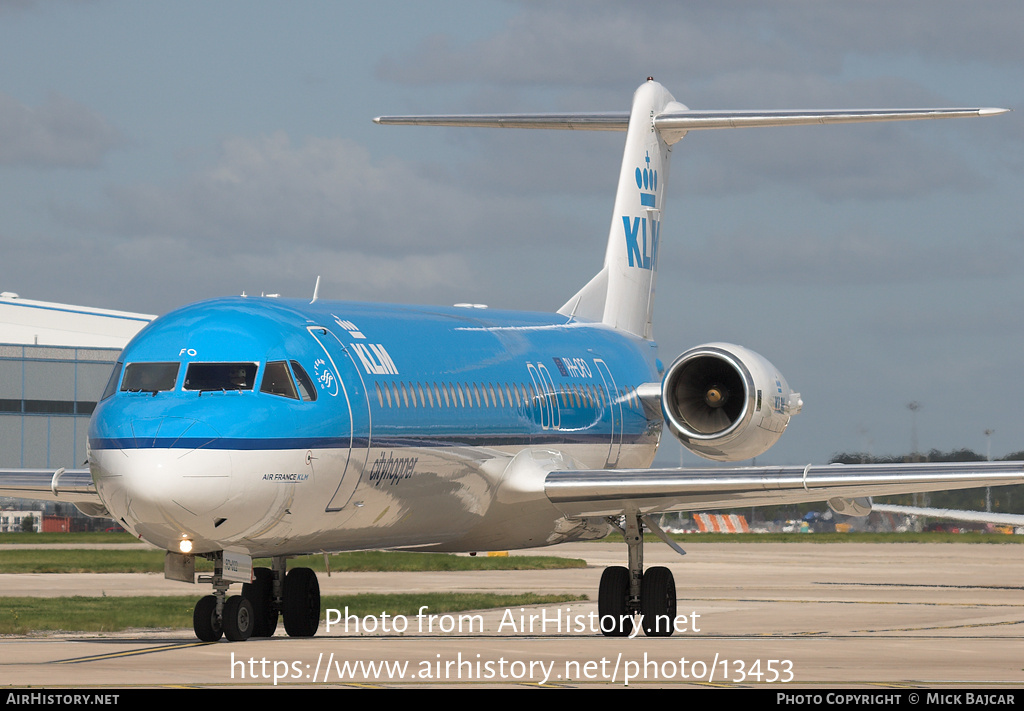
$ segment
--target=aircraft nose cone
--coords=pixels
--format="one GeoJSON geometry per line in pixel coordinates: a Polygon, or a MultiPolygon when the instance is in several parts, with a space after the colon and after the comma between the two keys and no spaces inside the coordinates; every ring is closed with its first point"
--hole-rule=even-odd
{"type": "Polygon", "coordinates": [[[211,517],[206,514],[223,505],[231,495],[232,462],[229,450],[203,448],[219,436],[211,426],[199,420],[175,417],[129,419],[93,443],[91,460],[98,491],[111,513],[130,524],[136,533],[151,541],[166,540],[171,544],[184,533],[204,527],[211,517]]]}
{"type": "Polygon", "coordinates": [[[202,447],[220,437],[220,433],[205,421],[194,418],[174,416],[157,416],[155,417],[135,417],[115,420],[105,427],[105,434],[119,445],[133,449],[172,448],[185,451],[202,447]]]}

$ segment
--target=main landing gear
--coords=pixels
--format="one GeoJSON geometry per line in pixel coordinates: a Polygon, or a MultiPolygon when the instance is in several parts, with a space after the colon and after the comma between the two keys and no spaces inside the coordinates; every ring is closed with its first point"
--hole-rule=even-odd
{"type": "MultiPolygon", "coordinates": [[[[602,633],[606,636],[630,636],[640,629],[649,637],[667,637],[673,633],[676,615],[676,593],[673,573],[667,568],[658,566],[643,570],[643,532],[641,516],[627,513],[622,531],[628,548],[628,567],[612,566],[605,569],[601,577],[598,599],[598,610],[602,633]]],[[[648,526],[680,553],[681,549],[648,520],[648,526]]]]}
{"type": "Polygon", "coordinates": [[[241,595],[227,596],[231,582],[223,578],[223,556],[219,552],[215,558],[215,570],[213,576],[201,576],[199,581],[213,584],[214,593],[200,599],[194,608],[193,625],[197,639],[208,642],[216,642],[223,636],[230,641],[243,641],[252,637],[272,637],[278,625],[279,614],[283,613],[286,633],[294,637],[313,637],[318,629],[320,616],[320,592],[316,574],[310,568],[294,568],[286,573],[286,557],[272,557],[272,568],[253,568],[253,582],[243,584],[241,595]]]}

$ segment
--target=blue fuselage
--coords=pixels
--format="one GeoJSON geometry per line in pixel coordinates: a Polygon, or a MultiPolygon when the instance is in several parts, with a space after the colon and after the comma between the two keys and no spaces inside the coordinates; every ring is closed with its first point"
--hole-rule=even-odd
{"type": "Polygon", "coordinates": [[[587,525],[567,525],[542,494],[542,481],[529,481],[518,455],[559,457],[563,468],[649,467],[660,437],[661,415],[647,416],[635,388],[658,379],[655,345],[599,324],[575,322],[558,315],[498,311],[476,308],[446,308],[237,297],[197,303],[155,320],[128,345],[89,426],[90,466],[107,507],[140,536],[168,549],[187,536],[199,552],[236,547],[258,556],[351,548],[420,547],[435,549],[478,549],[543,545],[586,535],[587,525]]]}

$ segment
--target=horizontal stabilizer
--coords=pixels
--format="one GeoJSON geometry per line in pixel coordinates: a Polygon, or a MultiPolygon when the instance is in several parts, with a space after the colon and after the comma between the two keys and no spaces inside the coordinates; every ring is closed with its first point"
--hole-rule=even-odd
{"type": "Polygon", "coordinates": [[[812,110],[743,111],[694,111],[678,105],[680,110],[666,110],[654,118],[654,126],[670,145],[691,130],[787,126],[939,119],[997,115],[1009,110],[998,108],[935,108],[911,109],[812,110]]]}
{"type": "MultiPolygon", "coordinates": [[[[1009,110],[1001,108],[945,108],[826,110],[691,110],[674,101],[654,118],[654,126],[670,143],[674,142],[669,136],[695,130],[873,122],[957,118],[998,115],[1009,110]]],[[[630,112],[615,112],[540,113],[528,114],[470,114],[383,116],[373,119],[375,123],[386,125],[408,125],[606,131],[626,131],[630,112]]]]}
{"type": "Polygon", "coordinates": [[[620,111],[603,113],[563,113],[448,115],[400,116],[383,116],[373,119],[374,123],[386,125],[409,125],[510,128],[550,129],[604,131],[626,131],[628,124],[629,112],[620,111]]]}

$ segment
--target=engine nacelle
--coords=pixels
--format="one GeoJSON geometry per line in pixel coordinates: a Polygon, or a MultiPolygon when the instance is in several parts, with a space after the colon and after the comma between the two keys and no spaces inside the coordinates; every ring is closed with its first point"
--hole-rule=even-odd
{"type": "Polygon", "coordinates": [[[786,381],[770,362],[758,354],[743,347],[725,343],[713,343],[696,347],[681,354],[666,371],[662,385],[662,411],[672,433],[687,449],[705,458],[720,461],[738,461],[755,457],[769,449],[786,429],[791,416],[800,412],[803,404],[799,394],[791,391],[786,381]]]}

